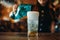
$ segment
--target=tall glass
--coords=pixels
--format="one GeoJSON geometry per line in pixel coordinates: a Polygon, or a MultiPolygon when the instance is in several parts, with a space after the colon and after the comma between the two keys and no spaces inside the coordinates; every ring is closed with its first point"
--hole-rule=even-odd
{"type": "MultiPolygon", "coordinates": [[[[39,12],[35,11],[31,11],[27,12],[27,17],[28,29],[28,37],[36,37],[38,36],[38,22],[39,12]]],[[[35,40],[37,38],[33,39],[35,40]]],[[[32,39],[33,38],[31,38],[31,39],[32,39]]]]}

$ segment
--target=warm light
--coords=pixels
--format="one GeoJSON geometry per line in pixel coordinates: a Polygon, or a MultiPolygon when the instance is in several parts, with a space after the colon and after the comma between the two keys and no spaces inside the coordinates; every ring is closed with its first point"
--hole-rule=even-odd
{"type": "Polygon", "coordinates": [[[56,6],[59,2],[59,0],[57,0],[52,4],[56,6]]]}

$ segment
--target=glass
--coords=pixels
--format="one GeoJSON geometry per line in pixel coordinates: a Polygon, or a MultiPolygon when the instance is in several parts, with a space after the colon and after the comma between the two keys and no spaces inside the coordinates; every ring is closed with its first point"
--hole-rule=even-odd
{"type": "Polygon", "coordinates": [[[38,34],[38,22],[39,12],[35,11],[29,11],[28,13],[27,11],[27,16],[28,28],[28,34],[29,40],[31,37],[31,40],[34,36],[34,40],[37,40],[38,34]]]}

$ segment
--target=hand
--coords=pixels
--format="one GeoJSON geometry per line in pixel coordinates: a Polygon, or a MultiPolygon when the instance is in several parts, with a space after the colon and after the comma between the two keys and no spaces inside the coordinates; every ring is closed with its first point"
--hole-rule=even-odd
{"type": "Polygon", "coordinates": [[[13,12],[16,12],[18,6],[19,5],[15,4],[13,6],[13,12]]]}

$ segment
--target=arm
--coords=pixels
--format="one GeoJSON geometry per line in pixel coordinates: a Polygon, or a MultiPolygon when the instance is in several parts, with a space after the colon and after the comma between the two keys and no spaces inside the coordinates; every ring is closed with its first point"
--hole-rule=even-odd
{"type": "Polygon", "coordinates": [[[55,31],[55,24],[54,20],[51,24],[51,33],[54,33],[55,31]]]}

